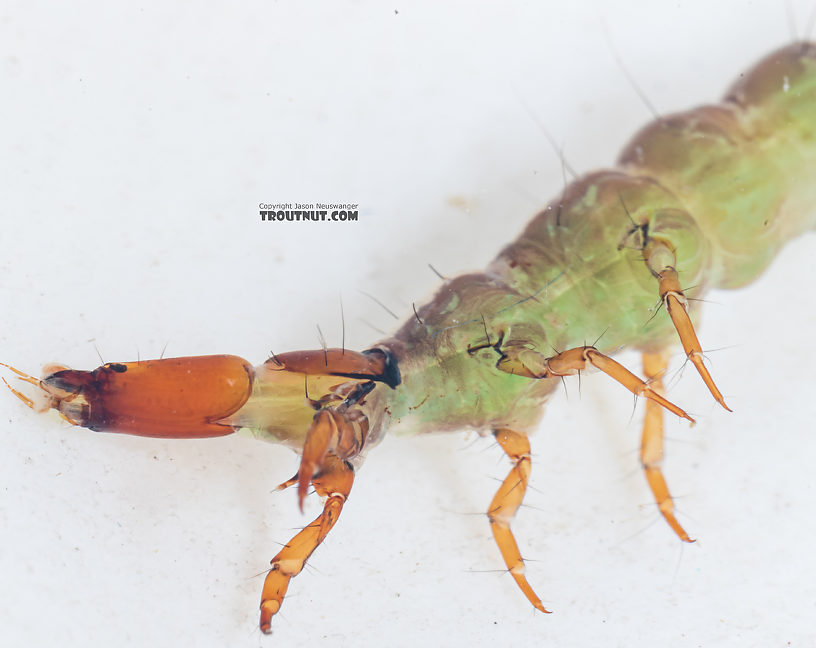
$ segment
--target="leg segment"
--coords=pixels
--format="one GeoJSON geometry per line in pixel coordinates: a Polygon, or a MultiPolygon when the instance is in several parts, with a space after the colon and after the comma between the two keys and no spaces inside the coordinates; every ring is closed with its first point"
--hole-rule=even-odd
{"type": "MultiPolygon", "coordinates": [[[[265,633],[271,632],[271,619],[280,609],[292,578],[300,573],[308,559],[336,523],[352,487],[354,476],[352,467],[345,460],[358,455],[366,441],[369,429],[367,417],[356,406],[363,403],[365,397],[374,387],[374,381],[356,382],[350,381],[334,388],[318,400],[309,402],[317,409],[306,435],[299,470],[294,476],[279,485],[278,491],[297,484],[298,499],[301,512],[309,484],[313,485],[318,495],[326,499],[321,515],[292,538],[286,546],[273,558],[263,586],[260,607],[260,630],[265,633]],[[341,401],[332,407],[327,404],[341,401]]],[[[278,366],[283,366],[283,358],[279,355],[274,359],[278,366]]]]}
{"type": "Polygon", "coordinates": [[[686,412],[657,393],[649,385],[612,358],[601,353],[593,346],[583,346],[573,348],[549,357],[525,347],[510,347],[501,349],[501,357],[497,364],[497,368],[512,374],[538,379],[567,376],[575,374],[586,369],[587,363],[601,370],[637,396],[641,396],[665,408],[680,417],[695,422],[686,412]]]}
{"type": "Polygon", "coordinates": [[[694,365],[712,395],[726,410],[731,411],[725,403],[722,395],[703,362],[702,349],[687,310],[687,300],[680,285],[677,272],[675,255],[669,244],[654,238],[644,249],[644,258],[652,274],[658,279],[660,297],[679,336],[687,357],[694,365]]]}
{"type": "Polygon", "coordinates": [[[510,524],[524,498],[531,470],[530,447],[526,436],[507,429],[500,429],[493,432],[496,440],[513,463],[512,468],[493,498],[487,513],[493,534],[509,572],[525,595],[535,608],[545,613],[549,613],[526,579],[524,572],[525,567],[516,541],[510,528],[510,524]]]}
{"type": "Polygon", "coordinates": [[[293,537],[289,542],[271,561],[272,566],[266,576],[262,592],[260,607],[260,630],[267,634],[271,631],[271,619],[280,609],[291,579],[300,573],[309,557],[324,539],[336,522],[348,497],[353,484],[354,472],[346,462],[329,453],[323,460],[321,471],[310,480],[319,496],[327,498],[322,513],[310,524],[293,537]]]}
{"type": "Polygon", "coordinates": [[[368,432],[368,418],[358,410],[350,409],[348,404],[344,403],[337,407],[320,409],[315,415],[307,433],[297,477],[299,508],[303,512],[303,501],[307,493],[309,483],[314,481],[312,477],[322,469],[326,457],[330,453],[341,459],[348,459],[358,454],[365,443],[368,432]]]}
{"type": "MultiPolygon", "coordinates": [[[[646,479],[652,492],[660,512],[674,532],[685,542],[693,542],[674,515],[674,504],[661,469],[663,457],[663,411],[655,401],[647,400],[640,450],[640,458],[646,479]]],[[[651,388],[660,393],[663,389],[662,377],[668,365],[668,353],[643,353],[643,369],[646,376],[651,379],[651,388]]]]}
{"type": "MultiPolygon", "coordinates": [[[[647,481],[661,513],[674,531],[683,541],[692,542],[687,533],[675,518],[673,502],[660,467],[663,455],[663,408],[694,423],[693,419],[683,410],[663,397],[662,375],[666,369],[668,358],[666,353],[644,354],[644,371],[651,380],[648,384],[614,360],[590,346],[576,347],[549,357],[522,346],[497,348],[501,356],[497,364],[498,368],[509,373],[537,379],[567,376],[586,369],[587,365],[596,367],[614,379],[637,396],[643,396],[646,400],[646,413],[641,444],[641,461],[647,481]]],[[[507,454],[517,462],[518,477],[508,476],[524,486],[518,489],[521,493],[508,500],[509,492],[504,492],[509,482],[505,482],[494,500],[491,510],[498,504],[510,501],[515,504],[511,516],[521,502],[529,473],[529,463],[524,474],[522,465],[516,457],[524,455],[524,451],[517,450],[515,455],[500,441],[507,454]]],[[[536,600],[528,591],[529,587],[523,577],[519,584],[534,604],[536,600]]],[[[510,540],[505,541],[507,547],[516,547],[507,525],[506,533],[510,540]]],[[[512,564],[496,535],[506,561],[512,573],[512,564]]]]}

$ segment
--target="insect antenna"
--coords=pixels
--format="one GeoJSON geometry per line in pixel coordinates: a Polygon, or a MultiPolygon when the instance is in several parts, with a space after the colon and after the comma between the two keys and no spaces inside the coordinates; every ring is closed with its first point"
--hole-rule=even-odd
{"type": "MultiPolygon", "coordinates": [[[[8,389],[24,403],[28,407],[34,411],[36,408],[35,402],[30,398],[18,390],[14,389],[6,380],[3,376],[1,379],[8,389]]],[[[18,376],[18,379],[31,384],[38,384],[37,380],[30,376],[25,378],[18,376]]],[[[16,372],[17,370],[7,365],[3,364],[3,365],[16,372]]]]}
{"type": "Polygon", "coordinates": [[[415,302],[412,302],[412,307],[415,317],[419,324],[424,326],[424,322],[423,321],[418,314],[415,304],[415,302]]]}

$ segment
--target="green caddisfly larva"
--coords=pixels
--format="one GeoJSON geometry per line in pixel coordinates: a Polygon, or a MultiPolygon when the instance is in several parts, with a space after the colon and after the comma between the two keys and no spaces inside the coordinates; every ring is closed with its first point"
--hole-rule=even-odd
{"type": "MultiPolygon", "coordinates": [[[[705,407],[701,390],[692,397],[661,396],[668,352],[682,347],[689,360],[681,382],[692,381],[696,366],[713,402],[744,410],[747,398],[737,407],[719,371],[724,363],[703,361],[710,348],[705,324],[696,335],[691,324],[710,290],[752,284],[787,242],[813,227],[814,183],[814,55],[810,45],[794,44],[781,49],[738,79],[724,102],[674,115],[662,114],[627,147],[615,168],[569,180],[561,193],[507,246],[483,270],[458,276],[448,267],[442,287],[389,333],[368,333],[369,343],[339,344],[330,338],[328,348],[286,353],[275,343],[270,359],[257,367],[235,356],[204,356],[185,351],[183,358],[110,363],[111,350],[103,344],[104,364],[92,372],[49,366],[40,379],[21,372],[6,374],[14,392],[35,409],[56,408],[69,422],[96,430],[166,438],[188,438],[240,434],[278,442],[303,454],[283,483],[298,492],[297,498],[274,496],[279,502],[309,504],[310,487],[326,498],[307,512],[312,523],[275,551],[261,599],[261,628],[266,631],[293,605],[313,606],[321,585],[304,585],[303,565],[339,518],[363,503],[359,488],[369,469],[356,473],[365,455],[387,434],[420,434],[471,429],[493,437],[510,461],[501,465],[501,479],[483,503],[508,579],[535,608],[560,612],[581,602],[551,594],[547,568],[524,564],[510,529],[524,546],[526,533],[510,523],[524,498],[529,472],[540,456],[556,452],[545,432],[552,409],[541,408],[564,385],[578,398],[578,372],[594,368],[593,383],[608,377],[623,385],[615,397],[632,406],[624,387],[647,403],[640,454],[656,508],[681,541],[699,536],[693,520],[701,507],[678,506],[692,517],[677,515],[662,473],[675,493],[689,490],[662,461],[663,417],[677,436],[686,433],[671,417],[721,420],[727,415],[705,407]],[[618,357],[620,349],[645,353],[643,365],[618,357]]],[[[251,310],[230,301],[241,294],[235,289],[220,293],[210,306],[215,319],[230,313],[251,319],[251,310]]],[[[543,514],[537,547],[550,559],[559,552],[559,543],[547,535],[548,513],[543,514]]],[[[491,583],[475,579],[466,588],[485,588],[487,605],[495,599],[491,583]]],[[[284,481],[280,460],[266,469],[271,481],[284,481]]],[[[158,265],[166,254],[187,252],[159,241],[158,265]]],[[[364,545],[349,549],[355,560],[367,561],[368,550],[364,545]]],[[[273,305],[263,318],[296,317],[296,312],[276,313],[273,305]]],[[[331,626],[331,604],[322,605],[321,620],[331,626]]],[[[479,226],[470,223],[461,236],[479,237],[479,226]]],[[[435,555],[450,550],[442,541],[430,545],[435,555]]],[[[753,319],[776,304],[756,305],[753,319]]],[[[272,276],[270,282],[296,281],[296,276],[272,276]]],[[[66,309],[60,314],[59,325],[74,316],[66,309]]],[[[256,299],[274,301],[271,288],[256,299]]],[[[395,479],[401,479],[399,461],[391,467],[395,479]]],[[[756,370],[773,374],[757,357],[756,370]]],[[[592,407],[591,398],[580,396],[581,407],[592,407]]],[[[100,267],[111,251],[99,249],[100,267]]],[[[82,283],[67,274],[57,282],[82,283]]],[[[320,568],[334,578],[334,564],[320,568]]],[[[215,597],[224,577],[210,587],[215,597]]],[[[22,368],[17,358],[3,358],[22,368]]]]}

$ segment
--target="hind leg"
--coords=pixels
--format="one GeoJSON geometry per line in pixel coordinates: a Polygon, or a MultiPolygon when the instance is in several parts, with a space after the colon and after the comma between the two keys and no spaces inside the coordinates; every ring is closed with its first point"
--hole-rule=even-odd
{"type": "MultiPolygon", "coordinates": [[[[675,518],[675,507],[661,468],[664,455],[663,442],[664,436],[662,407],[654,401],[646,399],[646,410],[642,433],[640,452],[640,459],[646,479],[662,516],[679,538],[685,542],[694,542],[675,518]]],[[[650,381],[650,388],[662,396],[663,388],[663,379],[668,363],[668,353],[664,351],[659,353],[644,353],[642,357],[644,374],[650,381]]]]}

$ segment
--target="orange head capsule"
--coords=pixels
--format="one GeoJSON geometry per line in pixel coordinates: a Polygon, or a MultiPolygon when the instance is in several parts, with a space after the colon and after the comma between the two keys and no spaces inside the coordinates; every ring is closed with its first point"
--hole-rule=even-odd
{"type": "Polygon", "coordinates": [[[105,364],[92,371],[73,370],[59,365],[47,365],[40,380],[6,365],[21,380],[37,387],[37,392],[30,396],[8,386],[27,406],[39,411],[55,409],[70,423],[94,430],[164,438],[199,438],[227,435],[242,427],[261,430],[272,440],[280,442],[305,435],[316,408],[350,399],[350,391],[355,386],[358,400],[371,389],[360,391],[358,382],[383,382],[394,388],[400,381],[399,371],[391,355],[377,348],[361,353],[338,349],[284,353],[255,368],[241,358],[229,355],[215,355],[105,364]],[[308,376],[322,398],[316,401],[309,399],[304,380],[308,376]]]}
{"type": "Polygon", "coordinates": [[[108,363],[90,372],[47,366],[45,376],[39,381],[19,372],[20,378],[40,387],[40,400],[45,399],[44,405],[13,390],[26,404],[35,409],[55,409],[71,423],[97,431],[117,432],[145,436],[172,438],[194,438],[220,436],[233,433],[233,426],[217,422],[236,412],[250,397],[254,380],[254,370],[248,362],[236,356],[215,355],[209,356],[176,358],[124,363],[108,363]]]}

